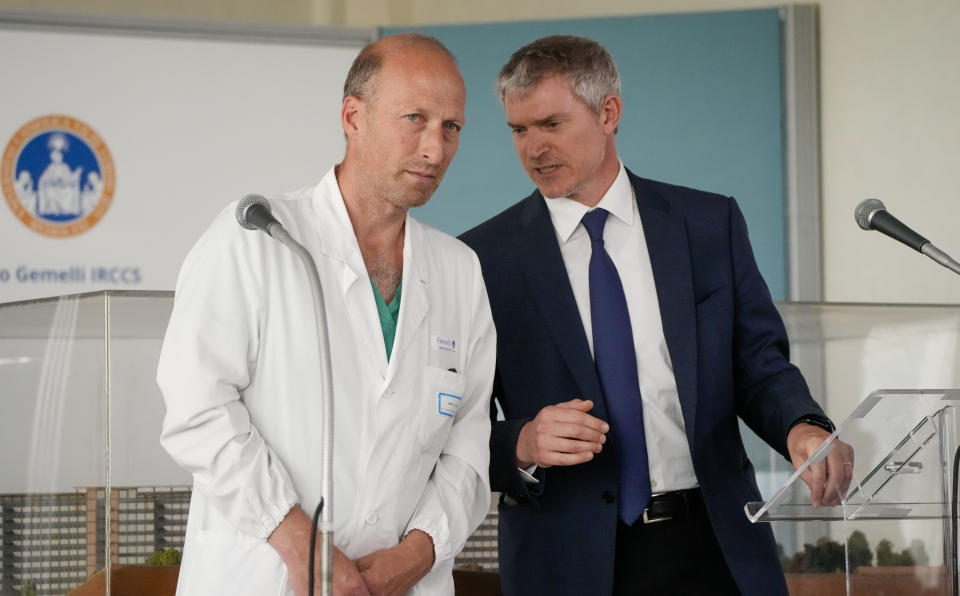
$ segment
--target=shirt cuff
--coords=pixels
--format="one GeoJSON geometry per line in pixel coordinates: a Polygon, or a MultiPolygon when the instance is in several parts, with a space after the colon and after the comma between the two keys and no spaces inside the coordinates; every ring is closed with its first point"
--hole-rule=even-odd
{"type": "Polygon", "coordinates": [[[517,469],[520,475],[523,482],[529,485],[539,484],[540,481],[534,477],[534,475],[538,468],[537,464],[532,464],[525,468],[518,467],[517,469]]]}

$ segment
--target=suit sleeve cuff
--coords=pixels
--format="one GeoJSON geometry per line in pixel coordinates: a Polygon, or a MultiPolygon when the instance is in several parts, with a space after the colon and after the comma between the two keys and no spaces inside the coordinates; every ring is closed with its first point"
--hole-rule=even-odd
{"type": "Polygon", "coordinates": [[[495,422],[492,427],[490,445],[491,449],[490,476],[491,489],[498,492],[522,495],[526,493],[526,486],[518,470],[516,456],[516,447],[521,428],[532,419],[514,419],[495,422]]]}

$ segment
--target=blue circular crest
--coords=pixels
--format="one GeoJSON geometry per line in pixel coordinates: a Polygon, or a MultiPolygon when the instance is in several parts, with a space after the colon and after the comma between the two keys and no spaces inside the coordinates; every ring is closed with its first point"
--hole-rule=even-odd
{"type": "Polygon", "coordinates": [[[57,237],[75,236],[86,231],[101,219],[112,201],[115,183],[115,171],[110,153],[102,139],[85,123],[65,115],[52,115],[38,118],[20,128],[7,146],[0,164],[0,180],[6,200],[12,211],[25,225],[42,234],[57,237]]]}

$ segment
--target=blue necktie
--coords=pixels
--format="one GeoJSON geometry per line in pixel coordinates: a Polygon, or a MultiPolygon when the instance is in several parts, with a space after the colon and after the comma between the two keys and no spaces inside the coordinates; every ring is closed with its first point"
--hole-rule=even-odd
{"type": "Polygon", "coordinates": [[[603,232],[608,212],[602,209],[596,209],[583,216],[582,222],[588,233],[592,244],[592,253],[589,265],[589,289],[595,364],[611,421],[611,425],[619,450],[619,516],[630,526],[639,518],[649,502],[651,494],[649,471],[636,359],[633,336],[625,294],[615,265],[604,247],[603,232]]]}

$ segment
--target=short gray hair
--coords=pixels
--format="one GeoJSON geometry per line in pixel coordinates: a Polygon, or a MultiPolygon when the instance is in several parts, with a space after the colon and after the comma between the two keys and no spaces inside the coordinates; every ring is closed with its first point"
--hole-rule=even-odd
{"type": "Polygon", "coordinates": [[[456,64],[455,56],[437,39],[427,35],[416,33],[405,33],[385,37],[371,43],[362,49],[353,62],[345,80],[343,98],[352,95],[365,101],[372,92],[373,80],[382,68],[385,56],[390,52],[391,46],[418,46],[424,49],[435,51],[450,58],[456,64]]]}
{"type": "Polygon", "coordinates": [[[606,97],[611,94],[620,95],[621,89],[620,76],[612,57],[606,49],[594,40],[570,35],[555,35],[539,39],[517,50],[503,67],[497,77],[496,88],[502,103],[508,95],[526,93],[546,78],[556,75],[563,75],[570,79],[574,93],[595,113],[599,113],[606,97]]]}

